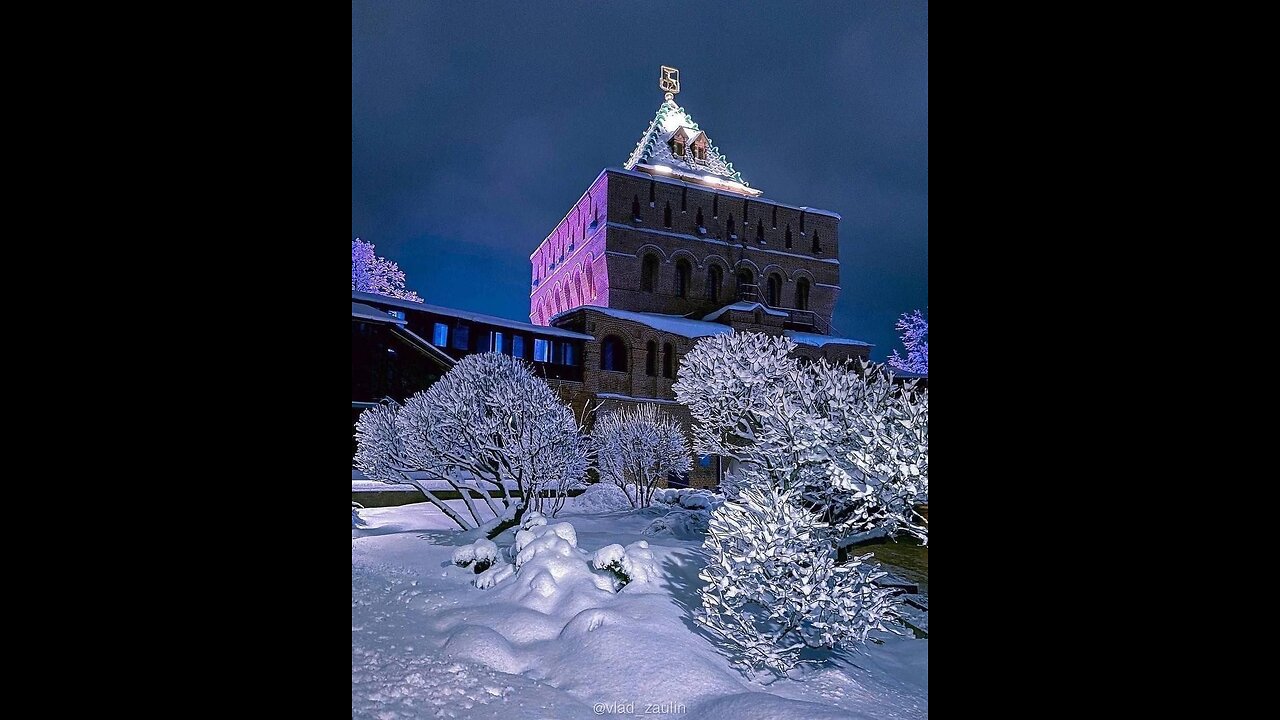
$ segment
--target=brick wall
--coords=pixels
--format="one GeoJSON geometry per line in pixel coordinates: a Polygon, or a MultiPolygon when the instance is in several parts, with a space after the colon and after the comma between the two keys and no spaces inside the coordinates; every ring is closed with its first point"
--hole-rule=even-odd
{"type": "Polygon", "coordinates": [[[736,300],[736,273],[745,268],[764,294],[768,276],[776,273],[781,281],[780,307],[795,307],[797,284],[801,277],[809,282],[809,308],[829,324],[839,294],[838,219],[830,215],[802,211],[768,202],[659,179],[649,180],[622,173],[607,173],[608,225],[606,245],[611,307],[669,314],[705,314],[736,300]],[[648,252],[659,258],[658,272],[652,293],[641,289],[642,260],[648,252]],[[676,294],[677,262],[683,257],[691,267],[689,290],[684,298],[676,294]],[[709,299],[705,288],[711,265],[718,265],[723,277],[718,299],[709,299]],[[821,240],[821,252],[813,252],[812,241],[815,235],[821,240]],[[785,233],[791,227],[792,248],[785,248],[785,233]],[[730,236],[728,223],[732,217],[737,238],[730,236]],[[666,228],[666,210],[671,207],[671,226],[666,228]],[[756,229],[762,229],[764,242],[756,241],[756,229]],[[700,209],[703,223],[699,226],[697,220],[700,209]],[[747,225],[742,224],[744,209],[747,225]]]}

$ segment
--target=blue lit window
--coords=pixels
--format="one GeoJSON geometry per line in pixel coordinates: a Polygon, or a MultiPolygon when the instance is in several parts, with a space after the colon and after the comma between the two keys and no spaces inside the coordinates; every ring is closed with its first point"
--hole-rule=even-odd
{"type": "Polygon", "coordinates": [[[459,325],[455,330],[454,334],[453,345],[454,349],[469,350],[469,326],[465,325],[459,325]]]}
{"type": "Polygon", "coordinates": [[[703,455],[699,457],[698,463],[698,467],[706,469],[710,468],[712,463],[712,459],[710,455],[703,455]]]}
{"type": "Polygon", "coordinates": [[[491,351],[498,353],[503,352],[504,346],[504,337],[502,332],[496,331],[492,333],[491,351]]]}
{"type": "Polygon", "coordinates": [[[550,341],[544,339],[534,338],[534,360],[538,362],[550,362],[551,346],[550,341]]]}
{"type": "Polygon", "coordinates": [[[513,335],[512,340],[512,354],[516,357],[521,358],[525,357],[524,352],[524,340],[523,336],[517,335],[513,335]]]}
{"type": "Polygon", "coordinates": [[[445,323],[434,323],[433,336],[433,344],[439,347],[443,347],[447,346],[448,334],[448,327],[445,323]]]}
{"type": "Polygon", "coordinates": [[[387,313],[392,317],[401,320],[405,320],[405,314],[403,311],[391,310],[387,313]]]}
{"type": "Polygon", "coordinates": [[[560,346],[562,350],[562,365],[572,366],[577,364],[577,357],[576,350],[572,344],[564,341],[560,346]]]}

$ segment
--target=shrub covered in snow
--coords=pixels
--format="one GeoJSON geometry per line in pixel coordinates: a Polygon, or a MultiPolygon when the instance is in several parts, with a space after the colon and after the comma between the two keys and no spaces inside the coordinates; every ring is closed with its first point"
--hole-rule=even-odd
{"type": "Polygon", "coordinates": [[[366,476],[383,482],[415,485],[431,502],[462,528],[483,526],[491,532],[504,521],[518,521],[527,508],[554,515],[563,506],[568,490],[583,483],[587,462],[587,448],[573,414],[544,380],[535,376],[523,360],[498,353],[468,355],[427,390],[413,395],[401,407],[390,401],[362,413],[358,421],[356,465],[366,476]],[[470,518],[462,516],[409,475],[416,470],[444,480],[460,493],[470,518]],[[473,493],[486,504],[496,519],[482,522],[473,493]],[[514,497],[508,486],[516,486],[521,497],[514,497]]]}
{"type": "Polygon", "coordinates": [[[617,581],[615,586],[619,589],[633,582],[646,583],[651,582],[659,576],[656,563],[647,542],[642,540],[631,543],[624,548],[621,544],[612,544],[596,551],[592,560],[592,566],[597,569],[611,572],[617,581]]]}
{"type": "Polygon", "coordinates": [[[858,363],[835,365],[822,360],[804,367],[788,354],[796,347],[789,338],[749,333],[734,333],[703,338],[682,360],[679,379],[672,388],[692,413],[695,448],[700,452],[721,454],[731,460],[732,472],[723,489],[730,498],[747,483],[799,489],[796,500],[818,511],[837,535],[847,539],[875,529],[912,535],[927,544],[927,522],[913,507],[928,491],[928,392],[911,383],[895,384],[887,366],[858,363]]]}
{"type": "Polygon", "coordinates": [[[688,540],[696,540],[704,537],[708,529],[710,514],[705,510],[687,510],[680,509],[673,510],[662,516],[654,519],[641,533],[646,536],[669,536],[677,539],[688,540]]]}
{"type": "Polygon", "coordinates": [[[650,504],[654,491],[672,473],[680,474],[688,472],[691,466],[689,445],[679,422],[653,404],[642,404],[606,413],[597,419],[592,434],[597,454],[597,464],[602,479],[624,490],[627,498],[637,507],[646,507],[650,504]]]}
{"type": "Polygon", "coordinates": [[[573,499],[573,509],[577,512],[593,514],[613,512],[631,509],[635,504],[622,489],[610,483],[601,482],[589,485],[585,491],[573,499]]]}
{"type": "Polygon", "coordinates": [[[722,487],[731,501],[712,512],[705,544],[713,556],[704,574],[702,622],[741,650],[740,663],[786,672],[797,664],[801,650],[864,641],[869,631],[896,617],[890,593],[871,582],[881,575],[860,556],[836,566],[836,550],[870,533],[909,534],[927,543],[927,522],[913,507],[928,492],[928,392],[910,383],[898,386],[886,366],[858,362],[834,365],[824,360],[805,366],[789,355],[795,346],[789,339],[749,333],[705,337],[684,357],[678,382],[672,387],[693,416],[695,447],[701,452],[718,453],[731,460],[731,474],[722,487]]]}
{"type": "Polygon", "coordinates": [[[366,524],[363,519],[359,516],[358,511],[364,508],[363,506],[356,502],[352,501],[351,505],[352,505],[351,511],[352,517],[352,528],[361,527],[366,524]]]}
{"type": "Polygon", "coordinates": [[[877,587],[872,581],[884,574],[864,563],[871,555],[860,556],[842,565],[836,565],[836,550],[817,515],[797,505],[795,492],[754,484],[744,487],[737,500],[724,504],[712,514],[706,545],[713,557],[700,576],[707,583],[700,591],[703,609],[696,619],[720,635],[740,652],[735,662],[748,667],[765,667],[783,675],[802,661],[801,652],[807,648],[831,648],[838,645],[864,642],[871,629],[888,630],[886,623],[897,617],[892,589],[877,587]]]}
{"type": "Polygon", "coordinates": [[[452,561],[454,565],[461,567],[472,566],[475,573],[482,573],[498,560],[498,549],[495,543],[485,538],[480,538],[471,544],[459,547],[452,553],[452,561]]]}

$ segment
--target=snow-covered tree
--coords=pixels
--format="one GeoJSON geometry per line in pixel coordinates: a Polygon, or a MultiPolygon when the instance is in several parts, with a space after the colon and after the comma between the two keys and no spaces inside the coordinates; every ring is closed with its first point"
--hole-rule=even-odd
{"type": "Polygon", "coordinates": [[[896,349],[888,359],[888,363],[897,369],[928,375],[928,321],[918,309],[909,314],[905,313],[901,315],[895,326],[898,331],[907,354],[906,358],[901,357],[896,349]]]}
{"type": "Polygon", "coordinates": [[[518,523],[527,507],[553,516],[562,506],[568,490],[582,483],[587,463],[587,444],[571,411],[543,379],[536,377],[524,361],[497,352],[466,356],[431,387],[410,397],[402,407],[390,401],[362,413],[357,423],[356,466],[369,477],[384,482],[413,484],[463,529],[482,525],[492,537],[510,522],[518,523]],[[409,475],[416,471],[447,482],[460,493],[470,517],[470,521],[435,497],[424,484],[409,475]],[[475,492],[497,518],[483,522],[471,493],[475,492]]]}
{"type": "Polygon", "coordinates": [[[598,418],[592,432],[597,456],[597,466],[603,480],[619,487],[625,492],[633,507],[646,507],[651,504],[654,492],[670,473],[682,474],[689,471],[691,465],[689,448],[683,429],[678,421],[652,404],[644,404],[608,412],[598,418]]]}
{"type": "Polygon", "coordinates": [[[898,617],[892,589],[877,587],[873,581],[884,574],[874,565],[867,564],[868,554],[837,566],[835,548],[817,515],[801,506],[797,493],[762,482],[746,484],[736,501],[727,502],[712,514],[705,547],[711,550],[711,560],[699,575],[707,583],[700,591],[702,610],[695,618],[739,650],[735,662],[746,667],[765,667],[783,675],[803,661],[802,651],[864,642],[871,630],[889,630],[887,623],[898,617]]]}
{"type": "Polygon", "coordinates": [[[911,383],[897,384],[886,366],[867,363],[833,364],[823,359],[803,367],[790,353],[795,347],[790,339],[750,333],[732,333],[704,338],[684,357],[674,389],[679,400],[691,410],[695,450],[719,454],[731,460],[731,474],[724,484],[726,495],[732,499],[747,480],[797,490],[806,506],[819,511],[845,545],[873,532],[910,534],[927,543],[927,523],[913,508],[928,491],[928,394],[911,383]]]}
{"type": "Polygon", "coordinates": [[[893,615],[885,590],[874,585],[877,572],[864,555],[836,564],[837,551],[873,533],[909,534],[927,543],[927,522],[913,507],[928,492],[927,392],[911,383],[899,385],[884,365],[819,361],[803,366],[790,354],[796,346],[789,339],[744,332],[702,338],[683,359],[674,392],[692,413],[695,449],[730,459],[731,478],[722,485],[729,500],[712,514],[705,546],[712,551],[703,596],[706,624],[742,651],[741,661],[785,672],[798,661],[801,649],[859,641],[893,615]],[[793,586],[801,588],[800,596],[787,591],[793,586]]]}
{"type": "Polygon", "coordinates": [[[374,245],[357,238],[352,241],[352,290],[378,294],[416,302],[424,302],[415,292],[405,288],[405,276],[396,263],[376,255],[374,245]]]}

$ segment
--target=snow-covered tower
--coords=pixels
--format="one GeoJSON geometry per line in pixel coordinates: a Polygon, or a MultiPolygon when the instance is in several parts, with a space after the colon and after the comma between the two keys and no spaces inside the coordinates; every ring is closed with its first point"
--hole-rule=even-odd
{"type": "MultiPolygon", "coordinates": [[[[767,199],[742,176],[705,130],[674,98],[680,89],[677,70],[663,66],[660,86],[666,95],[622,166],[605,168],[531,255],[530,322],[591,334],[597,340],[584,346],[583,398],[670,400],[678,360],[700,336],[739,330],[790,335],[800,346],[799,354],[837,359],[869,355],[870,344],[834,336],[831,319],[840,289],[838,213],[767,199]]],[[[714,483],[709,470],[694,470],[695,483],[714,483]]]]}

